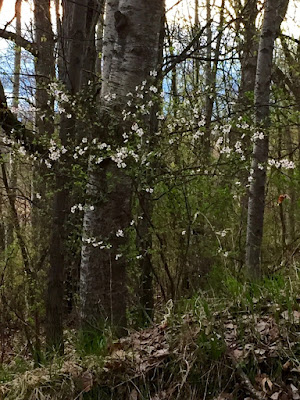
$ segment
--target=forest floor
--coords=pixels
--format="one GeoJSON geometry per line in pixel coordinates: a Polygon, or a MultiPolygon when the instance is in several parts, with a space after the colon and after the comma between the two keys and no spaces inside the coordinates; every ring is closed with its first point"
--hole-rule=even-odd
{"type": "Polygon", "coordinates": [[[158,322],[150,327],[134,332],[119,340],[101,342],[98,353],[86,354],[76,348],[71,333],[67,333],[65,357],[57,357],[40,368],[34,368],[30,362],[16,357],[0,367],[0,399],[23,400],[68,400],[85,399],[143,400],[169,400],[238,399],[249,400],[253,399],[300,400],[300,283],[297,268],[287,274],[277,274],[271,278],[266,278],[260,285],[243,283],[229,275],[219,282],[219,287],[201,292],[192,298],[168,303],[158,322]]]}

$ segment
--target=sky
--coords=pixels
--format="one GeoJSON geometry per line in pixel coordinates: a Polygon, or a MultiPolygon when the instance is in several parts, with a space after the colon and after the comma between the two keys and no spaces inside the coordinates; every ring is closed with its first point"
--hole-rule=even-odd
{"type": "MultiPolygon", "coordinates": [[[[192,22],[194,19],[194,0],[166,0],[166,9],[169,10],[167,15],[170,20],[175,18],[183,22],[191,20],[192,22]]],[[[290,0],[290,2],[287,17],[287,22],[285,22],[283,27],[287,34],[292,34],[299,38],[300,34],[300,0],[290,0]]],[[[15,0],[4,0],[1,12],[0,13],[0,30],[8,22],[12,20],[14,16],[15,0]]],[[[26,30],[26,24],[29,28],[30,21],[30,17],[32,14],[33,0],[22,0],[22,9],[23,29],[26,30]]],[[[200,21],[205,18],[205,8],[203,7],[199,7],[200,21]]],[[[211,3],[217,5],[222,0],[211,0],[211,3]]],[[[15,21],[12,21],[10,26],[6,29],[13,29],[15,21]]]]}

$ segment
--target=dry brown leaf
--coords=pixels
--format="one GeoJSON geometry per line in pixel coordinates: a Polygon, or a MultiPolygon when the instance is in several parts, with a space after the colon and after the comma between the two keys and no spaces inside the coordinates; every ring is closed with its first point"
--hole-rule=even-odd
{"type": "Polygon", "coordinates": [[[260,355],[264,355],[266,352],[266,350],[259,348],[257,349],[255,349],[254,352],[255,354],[260,355]]]}
{"type": "Polygon", "coordinates": [[[152,355],[155,357],[163,357],[169,355],[169,350],[166,348],[158,350],[152,355]]]}
{"type": "Polygon", "coordinates": [[[295,310],[291,313],[287,310],[281,313],[282,317],[286,320],[290,320],[294,323],[299,324],[300,322],[300,312],[295,310]]]}
{"type": "Polygon", "coordinates": [[[262,320],[258,322],[255,327],[257,331],[261,334],[268,329],[268,323],[264,321],[262,321],[262,320]]]}
{"type": "Polygon", "coordinates": [[[136,389],[133,389],[130,394],[129,399],[130,400],[138,400],[138,393],[136,389]]]}
{"type": "Polygon", "coordinates": [[[93,385],[93,376],[91,372],[87,371],[86,371],[81,375],[81,380],[83,389],[84,390],[82,391],[86,393],[90,391],[93,385]]]}
{"type": "Polygon", "coordinates": [[[126,358],[126,351],[125,351],[121,349],[120,350],[114,351],[111,356],[112,360],[113,359],[125,360],[126,358]]]}
{"type": "Polygon", "coordinates": [[[242,359],[244,355],[244,354],[243,350],[235,349],[233,351],[233,355],[235,359],[236,360],[238,361],[242,359]]]}
{"type": "Polygon", "coordinates": [[[270,377],[264,377],[262,380],[261,384],[262,390],[266,393],[270,391],[271,390],[272,390],[273,385],[270,379],[268,378],[270,377]]]}
{"type": "Polygon", "coordinates": [[[278,400],[279,398],[280,392],[274,392],[270,397],[270,399],[274,400],[278,400]]]}
{"type": "Polygon", "coordinates": [[[291,367],[292,364],[290,360],[289,360],[283,364],[282,369],[286,371],[287,370],[291,367]]]}

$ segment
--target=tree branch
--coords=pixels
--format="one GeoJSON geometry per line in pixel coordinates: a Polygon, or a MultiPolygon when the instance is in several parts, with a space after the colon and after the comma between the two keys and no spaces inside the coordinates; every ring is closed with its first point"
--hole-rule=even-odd
{"type": "Polygon", "coordinates": [[[4,39],[13,41],[16,45],[23,48],[27,51],[31,53],[34,57],[38,57],[38,49],[36,44],[29,41],[21,36],[16,34],[16,33],[3,29],[1,30],[0,31],[0,37],[4,39]]]}
{"type": "Polygon", "coordinates": [[[178,64],[186,60],[190,55],[189,50],[194,46],[210,24],[211,24],[212,20],[210,20],[205,26],[201,28],[188,45],[179,55],[175,57],[171,64],[163,70],[164,77],[165,76],[178,64]]]}
{"type": "Polygon", "coordinates": [[[33,132],[25,127],[10,110],[7,105],[7,102],[2,83],[0,82],[0,125],[7,137],[12,139],[19,140],[28,152],[33,153],[37,152],[43,154],[48,151],[41,145],[36,143],[36,138],[33,132]]]}

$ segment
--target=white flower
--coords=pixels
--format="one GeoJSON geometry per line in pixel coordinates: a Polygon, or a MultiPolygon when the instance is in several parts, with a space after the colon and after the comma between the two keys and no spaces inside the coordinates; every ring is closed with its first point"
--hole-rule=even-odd
{"type": "Polygon", "coordinates": [[[264,133],[259,131],[255,131],[257,132],[254,132],[253,137],[252,135],[251,141],[256,142],[258,140],[263,140],[264,138],[264,133]]]}
{"type": "Polygon", "coordinates": [[[193,136],[193,141],[198,140],[196,139],[200,139],[198,138],[204,135],[204,132],[199,130],[197,131],[196,132],[193,136]]]}
{"type": "Polygon", "coordinates": [[[184,230],[180,233],[184,236],[186,233],[186,231],[184,230]]]}
{"type": "Polygon", "coordinates": [[[52,164],[49,162],[51,161],[45,160],[45,166],[46,164],[47,168],[51,169],[49,168],[52,168],[52,164]]]}
{"type": "Polygon", "coordinates": [[[134,123],[131,128],[131,130],[136,131],[140,128],[139,127],[137,123],[134,123]]]}
{"type": "Polygon", "coordinates": [[[73,205],[75,206],[72,206],[70,211],[72,212],[70,213],[75,213],[76,209],[77,209],[77,205],[73,205]]]}
{"type": "Polygon", "coordinates": [[[224,140],[223,137],[219,137],[216,142],[216,146],[219,147],[220,147],[224,140]]]}
{"type": "Polygon", "coordinates": [[[92,204],[89,208],[92,212],[95,208],[92,204]]]}
{"type": "Polygon", "coordinates": [[[88,141],[89,140],[85,137],[86,138],[82,138],[82,143],[87,143],[88,141]]]}
{"type": "Polygon", "coordinates": [[[18,150],[19,153],[24,156],[26,153],[26,151],[24,147],[22,145],[18,150]]]}
{"type": "Polygon", "coordinates": [[[37,199],[41,199],[41,195],[38,193],[36,193],[35,196],[37,199]]]}
{"type": "Polygon", "coordinates": [[[117,260],[122,257],[122,254],[116,254],[115,259],[116,260],[117,260]]]}
{"type": "Polygon", "coordinates": [[[124,233],[123,230],[119,229],[116,233],[116,236],[119,237],[124,237],[124,233]]]}
{"type": "Polygon", "coordinates": [[[227,230],[226,229],[215,233],[218,235],[222,237],[225,237],[227,234],[227,230]]]}
{"type": "Polygon", "coordinates": [[[156,77],[157,75],[157,71],[153,70],[154,71],[150,71],[150,76],[156,77]]]}
{"type": "Polygon", "coordinates": [[[281,166],[282,168],[289,169],[295,169],[296,167],[294,162],[287,159],[282,159],[281,161],[280,159],[281,166]]]}
{"type": "Polygon", "coordinates": [[[136,130],[137,135],[140,137],[142,137],[144,133],[143,129],[141,128],[140,128],[136,130]]]}
{"type": "Polygon", "coordinates": [[[157,93],[158,91],[158,89],[153,85],[151,85],[149,89],[151,91],[154,93],[157,93]]]}
{"type": "Polygon", "coordinates": [[[221,128],[225,134],[228,134],[231,130],[231,125],[229,124],[227,125],[225,125],[221,127],[221,128]]]}

